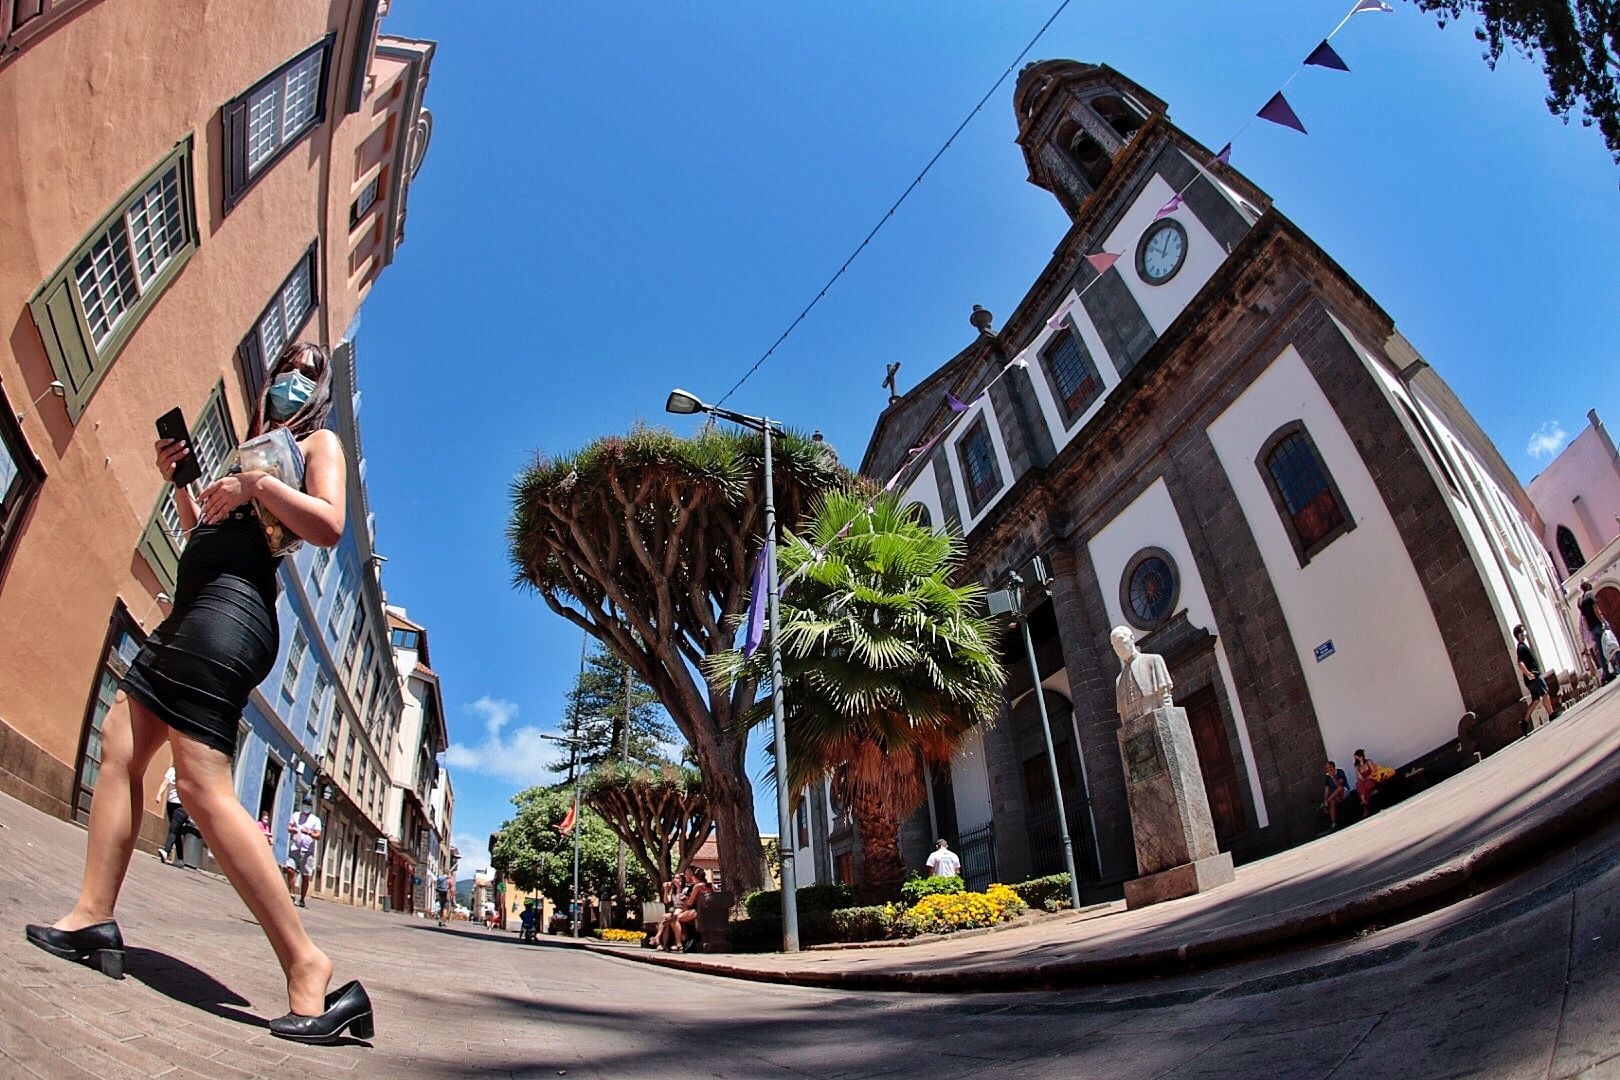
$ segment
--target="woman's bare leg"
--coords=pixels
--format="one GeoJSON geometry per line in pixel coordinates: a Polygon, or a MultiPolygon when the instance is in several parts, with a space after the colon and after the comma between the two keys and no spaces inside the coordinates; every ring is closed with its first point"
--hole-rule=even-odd
{"type": "Polygon", "coordinates": [[[196,822],[212,852],[236,891],[263,928],[288,980],[290,1011],[302,1015],[321,1015],[325,1010],[324,998],[332,973],[331,960],[311,942],[284,887],[285,883],[258,826],[236,797],[230,764],[224,754],[177,732],[170,733],[182,803],[196,822]]]}
{"type": "Polygon", "coordinates": [[[144,772],[169,732],[167,726],[145,708],[130,700],[128,714],[110,712],[102,732],[102,764],[92,801],[84,873],[79,897],[73,909],[54,924],[57,929],[74,930],[113,918],[117,900],[139,834],[144,812],[144,772]]]}

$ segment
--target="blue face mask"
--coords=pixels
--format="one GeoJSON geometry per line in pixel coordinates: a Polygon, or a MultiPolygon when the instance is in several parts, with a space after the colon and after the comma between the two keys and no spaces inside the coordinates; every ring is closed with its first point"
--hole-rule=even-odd
{"type": "Polygon", "coordinates": [[[274,380],[268,393],[267,412],[273,421],[284,421],[291,417],[308,402],[316,387],[314,382],[299,372],[294,371],[285,373],[274,380]]]}

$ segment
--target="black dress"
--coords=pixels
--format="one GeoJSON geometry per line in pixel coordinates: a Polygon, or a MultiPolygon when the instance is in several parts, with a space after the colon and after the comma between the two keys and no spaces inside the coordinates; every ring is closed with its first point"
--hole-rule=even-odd
{"type": "Polygon", "coordinates": [[[280,643],[275,609],[278,559],[272,556],[255,513],[246,506],[218,523],[196,527],[181,557],[173,609],[138,652],[121,684],[129,697],[146,707],[172,728],[234,758],[238,728],[251,691],[271,673],[280,643]]]}

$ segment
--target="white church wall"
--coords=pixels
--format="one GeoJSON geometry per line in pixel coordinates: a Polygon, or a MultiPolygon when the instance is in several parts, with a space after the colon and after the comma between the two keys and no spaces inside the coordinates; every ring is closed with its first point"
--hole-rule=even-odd
{"type": "Polygon", "coordinates": [[[951,761],[951,780],[959,832],[968,832],[988,824],[992,817],[990,790],[982,732],[974,728],[959,746],[951,761]]]}
{"type": "Polygon", "coordinates": [[[1464,705],[1451,663],[1410,556],[1367,468],[1328,400],[1292,345],[1209,427],[1209,434],[1262,554],[1302,666],[1329,757],[1345,760],[1361,746],[1376,760],[1400,764],[1454,737],[1464,705]],[[1280,426],[1302,420],[1357,527],[1340,535],[1302,566],[1255,459],[1264,443],[1280,426]],[[1317,649],[1331,641],[1333,651],[1318,661],[1317,649]]]}
{"type": "Polygon", "coordinates": [[[1119,598],[1119,584],[1133,557],[1146,546],[1158,547],[1172,555],[1180,582],[1179,607],[1186,610],[1188,622],[1217,636],[1217,657],[1239,740],[1238,750],[1261,828],[1269,823],[1246,719],[1219,641],[1220,634],[1204,584],[1167,487],[1162,478],[1155,481],[1089,541],[1088,550],[1101,590],[1111,626],[1128,625],[1119,598]]]}
{"type": "Polygon", "coordinates": [[[1181,224],[1187,232],[1188,248],[1184,263],[1173,278],[1161,285],[1149,285],[1136,272],[1136,254],[1138,242],[1158,211],[1175,195],[1175,191],[1162,177],[1155,175],[1144,186],[1134,202],[1105,240],[1104,250],[1121,255],[1114,267],[1138,303],[1155,333],[1162,334],[1221,265],[1227,254],[1223,247],[1185,204],[1168,216],[1181,224]]]}
{"type": "Polygon", "coordinates": [[[1040,354],[1057,331],[1047,328],[1017,357],[1027,362],[1026,374],[1056,448],[1060,451],[1095,413],[1101,409],[1120,380],[1116,364],[1108,351],[1083,305],[1076,303],[1077,292],[1072,290],[1056,310],[1062,310],[1067,304],[1066,325],[1079,335],[1095,366],[1104,387],[1092,404],[1070,424],[1065,424],[1062,408],[1053,395],[1049,382],[1041,367],[1040,354]]]}
{"type": "Polygon", "coordinates": [[[1588,424],[1539,475],[1530,481],[1527,492],[1545,523],[1544,547],[1556,551],[1556,530],[1559,525],[1569,528],[1586,559],[1590,560],[1620,533],[1620,469],[1595,411],[1588,414],[1588,424]]]}
{"type": "Polygon", "coordinates": [[[1415,413],[1436,453],[1444,455],[1444,473],[1437,472],[1437,464],[1428,465],[1437,488],[1449,504],[1474,562],[1491,595],[1502,626],[1505,650],[1514,624],[1523,621],[1539,659],[1552,670],[1562,669],[1569,639],[1560,626],[1549,561],[1537,543],[1529,521],[1513,509],[1513,501],[1497,486],[1440,412],[1412,391],[1340,323],[1334,322],[1380,386],[1401,421],[1421,446],[1423,440],[1412,427],[1415,413]],[[1527,607],[1522,597],[1536,597],[1527,607]],[[1460,492],[1453,484],[1467,488],[1460,492]]]}
{"type": "Polygon", "coordinates": [[[931,467],[925,467],[910,487],[906,489],[902,499],[903,504],[919,503],[925,508],[936,531],[943,531],[946,525],[946,521],[935,470],[931,467]]]}
{"type": "Polygon", "coordinates": [[[991,406],[990,394],[985,393],[959,419],[945,442],[945,453],[962,516],[962,532],[967,535],[985,517],[1010,488],[1015,479],[996,412],[991,406]],[[998,466],[1000,486],[976,514],[972,510],[958,448],[958,444],[972,428],[980,416],[984,417],[998,466]]]}

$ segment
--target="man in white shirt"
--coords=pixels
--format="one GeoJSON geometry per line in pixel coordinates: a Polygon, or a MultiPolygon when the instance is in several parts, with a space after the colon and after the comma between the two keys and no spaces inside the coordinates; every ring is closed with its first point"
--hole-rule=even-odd
{"type": "Polygon", "coordinates": [[[959,875],[961,866],[960,859],[948,848],[948,842],[944,839],[939,839],[936,844],[936,850],[925,860],[931,876],[951,877],[959,875]]]}
{"type": "Polygon", "coordinates": [[[289,823],[289,844],[288,855],[283,867],[290,896],[295,890],[295,877],[300,879],[296,884],[298,892],[295,902],[298,907],[307,907],[307,895],[311,881],[317,871],[316,849],[323,830],[320,817],[314,813],[312,796],[307,793],[303,797],[301,810],[293,814],[289,823]]]}
{"type": "Polygon", "coordinates": [[[168,832],[163,846],[157,856],[166,863],[180,863],[181,830],[189,818],[181,804],[175,769],[172,765],[167,770],[154,803],[165,803],[168,823],[168,832]]]}

